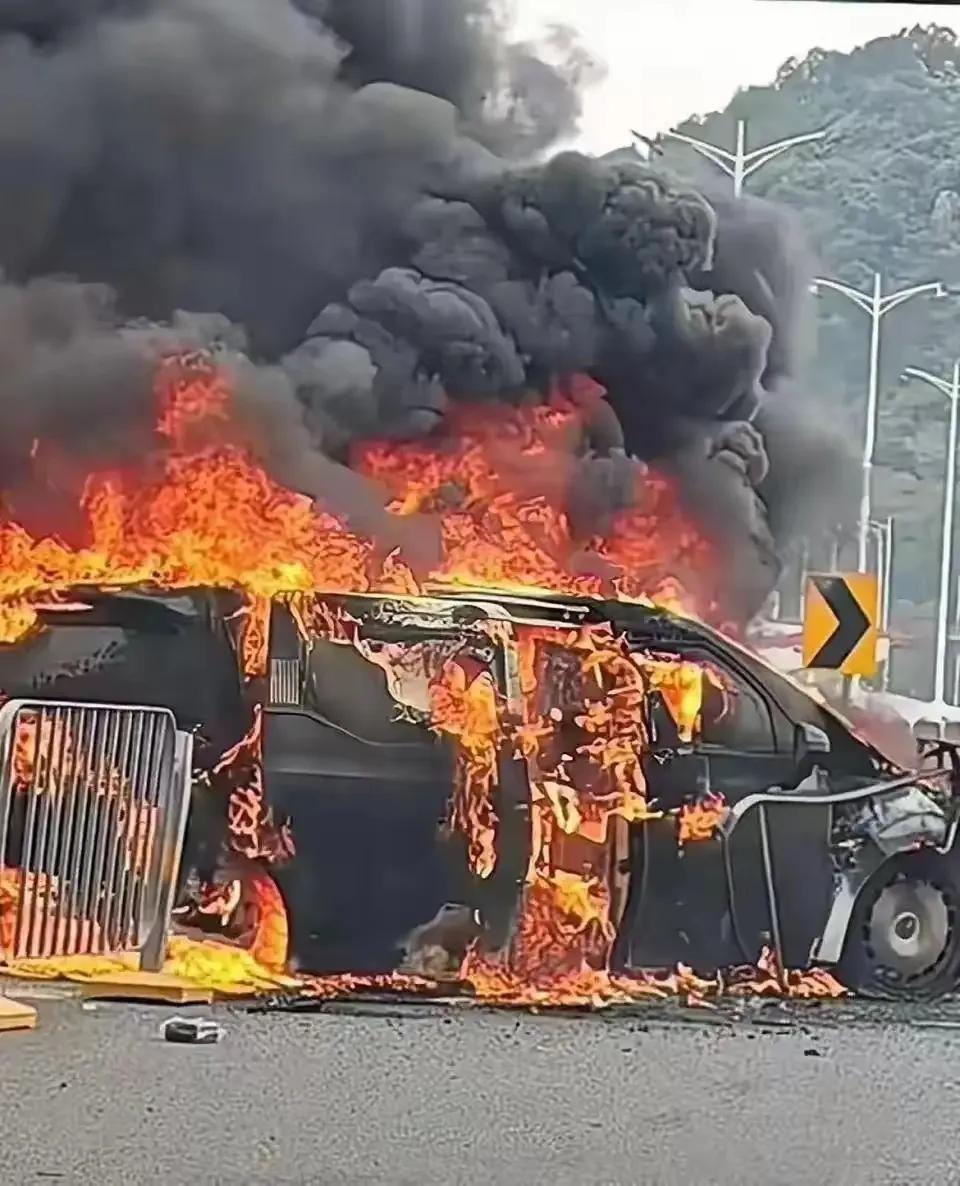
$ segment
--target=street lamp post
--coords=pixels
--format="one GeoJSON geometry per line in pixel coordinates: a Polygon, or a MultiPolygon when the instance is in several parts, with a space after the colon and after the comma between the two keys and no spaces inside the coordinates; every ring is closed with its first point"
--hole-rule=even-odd
{"type": "MultiPolygon", "coordinates": [[[[955,600],[953,634],[954,640],[960,640],[960,573],[958,573],[956,580],[955,600]]],[[[960,705],[960,648],[958,648],[955,655],[954,666],[953,701],[954,705],[960,705]]]]}
{"type": "MultiPolygon", "coordinates": [[[[791,137],[771,143],[748,153],[745,148],[746,140],[746,120],[737,120],[736,151],[732,153],[695,137],[672,131],[666,132],[662,136],[684,143],[709,160],[733,179],[734,197],[740,197],[745,179],[768,162],[793,147],[821,139],[827,135],[827,129],[791,137]]],[[[635,138],[641,138],[638,133],[634,132],[635,138]]]]}
{"type": "Polygon", "coordinates": [[[937,709],[945,705],[946,666],[948,643],[948,615],[953,534],[957,449],[958,404],[960,404],[960,359],[953,364],[951,380],[947,381],[920,368],[906,367],[903,373],[904,377],[914,378],[927,383],[948,399],[950,409],[942,519],[940,577],[939,583],[934,676],[934,702],[937,709]]]}
{"type": "MultiPolygon", "coordinates": [[[[894,546],[894,520],[892,516],[888,516],[884,524],[884,537],[885,541],[883,573],[883,585],[881,619],[881,625],[889,641],[892,607],[892,585],[894,546]]],[[[886,676],[889,669],[889,663],[885,667],[885,678],[884,689],[887,689],[886,676]]]]}
{"type": "Polygon", "coordinates": [[[877,564],[880,586],[879,610],[880,618],[879,625],[882,630],[886,630],[889,624],[890,608],[890,593],[889,584],[892,572],[893,517],[889,516],[883,520],[871,520],[870,529],[876,539],[877,557],[877,564]]]}
{"type": "Polygon", "coordinates": [[[864,293],[844,283],[831,279],[817,278],[810,287],[814,295],[818,295],[821,288],[837,292],[850,300],[868,315],[871,321],[867,408],[861,471],[861,496],[858,520],[858,571],[867,572],[868,545],[871,515],[871,481],[877,431],[877,417],[879,389],[879,366],[880,322],[886,314],[914,297],[928,293],[938,297],[946,296],[946,290],[941,282],[930,282],[883,295],[881,274],[875,271],[872,294],[864,293]]]}
{"type": "Polygon", "coordinates": [[[885,520],[871,522],[871,529],[876,536],[877,548],[877,566],[880,579],[879,625],[881,632],[886,637],[887,651],[882,666],[880,685],[882,691],[887,691],[889,687],[891,656],[890,625],[892,601],[893,541],[893,516],[888,516],[885,520]]]}

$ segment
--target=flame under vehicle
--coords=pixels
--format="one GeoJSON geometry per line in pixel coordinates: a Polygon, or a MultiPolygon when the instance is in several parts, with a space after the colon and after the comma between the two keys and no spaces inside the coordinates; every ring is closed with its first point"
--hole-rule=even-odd
{"type": "Polygon", "coordinates": [[[596,974],[625,983],[651,969],[686,967],[701,977],[775,958],[779,970],[827,967],[851,990],[913,995],[949,990],[960,976],[960,870],[956,848],[955,770],[949,749],[932,752],[922,775],[897,768],[832,712],[748,651],[696,620],[640,604],[468,590],[416,596],[298,594],[253,605],[232,594],[204,591],[177,595],[79,590],[72,600],[40,609],[41,630],[0,652],[0,685],[8,695],[161,704],[195,735],[197,771],[182,871],[181,922],[237,942],[256,942],[263,961],[317,975],[387,976],[399,971],[493,986],[596,974]],[[281,934],[256,927],[266,900],[283,916],[281,934]]]}

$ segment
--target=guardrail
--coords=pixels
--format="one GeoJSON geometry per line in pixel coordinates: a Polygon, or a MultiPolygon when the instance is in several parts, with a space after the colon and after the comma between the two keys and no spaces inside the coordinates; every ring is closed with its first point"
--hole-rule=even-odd
{"type": "Polygon", "coordinates": [[[170,710],[144,706],[87,704],[20,699],[0,706],[0,949],[8,960],[140,951],[142,968],[158,970],[163,963],[189,805],[192,737],[178,730],[170,710]]]}

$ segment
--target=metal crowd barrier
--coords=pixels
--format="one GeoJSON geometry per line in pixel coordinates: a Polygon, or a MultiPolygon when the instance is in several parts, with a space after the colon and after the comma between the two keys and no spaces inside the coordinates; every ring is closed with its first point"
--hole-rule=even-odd
{"type": "Polygon", "coordinates": [[[0,953],[8,960],[141,951],[141,967],[158,971],[163,963],[189,806],[192,736],[177,730],[173,713],[163,708],[12,699],[0,706],[0,953]]]}

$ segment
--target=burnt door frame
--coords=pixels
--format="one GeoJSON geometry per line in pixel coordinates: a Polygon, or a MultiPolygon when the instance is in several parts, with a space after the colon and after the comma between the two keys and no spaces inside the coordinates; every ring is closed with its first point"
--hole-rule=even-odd
{"type": "MultiPolygon", "coordinates": [[[[668,828],[644,823],[636,828],[632,844],[632,865],[640,870],[636,885],[632,885],[624,920],[624,935],[617,945],[622,958],[633,966],[645,950],[659,957],[663,952],[706,970],[726,962],[755,959],[765,937],[779,931],[779,922],[770,915],[763,837],[748,826],[741,827],[734,843],[723,835],[688,845],[686,853],[672,846],[668,828]],[[686,937],[677,947],[668,940],[671,932],[686,937]]],[[[630,635],[630,651],[710,664],[745,688],[762,709],[771,748],[739,749],[702,741],[662,746],[662,773],[666,777],[670,758],[693,754],[707,759],[710,790],[721,793],[729,806],[753,794],[790,782],[797,771],[793,727],[788,713],[752,674],[707,639],[682,640],[630,635]]],[[[657,746],[647,760],[648,775],[656,771],[657,746]]]]}
{"type": "MultiPolygon", "coordinates": [[[[366,639],[413,644],[460,636],[466,648],[482,653],[509,715],[522,714],[518,656],[512,621],[507,611],[494,603],[429,598],[314,594],[329,610],[343,609],[358,622],[358,633],[366,639]]],[[[504,949],[511,940],[522,902],[522,894],[532,855],[530,787],[525,763],[506,742],[498,757],[498,781],[493,793],[497,827],[495,867],[486,879],[471,872],[464,857],[464,887],[467,904],[480,911],[487,927],[480,946],[492,953],[504,949]]],[[[274,661],[304,663],[304,646],[288,609],[274,604],[268,652],[272,672],[274,661]],[[275,637],[282,639],[278,655],[274,647],[275,637]],[[279,609],[285,624],[277,622],[279,609]]],[[[293,682],[288,672],[285,681],[272,681],[290,686],[293,682]]],[[[296,706],[284,705],[283,712],[297,711],[296,706]]],[[[302,669],[298,683],[303,688],[302,669]]]]}

